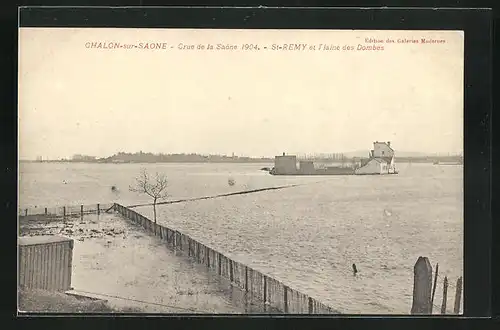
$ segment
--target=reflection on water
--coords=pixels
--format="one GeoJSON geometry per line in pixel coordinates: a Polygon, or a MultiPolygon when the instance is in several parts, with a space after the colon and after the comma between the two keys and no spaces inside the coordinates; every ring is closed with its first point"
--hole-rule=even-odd
{"type": "Polygon", "coordinates": [[[244,313],[251,314],[283,314],[283,313],[267,304],[264,304],[262,300],[252,296],[252,294],[232,285],[231,285],[230,281],[215,274],[205,271],[210,279],[210,283],[215,286],[219,290],[229,297],[229,299],[234,306],[244,311],[244,313]]]}

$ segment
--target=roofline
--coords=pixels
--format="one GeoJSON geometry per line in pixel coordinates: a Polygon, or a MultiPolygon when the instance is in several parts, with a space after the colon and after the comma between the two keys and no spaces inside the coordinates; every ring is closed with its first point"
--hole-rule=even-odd
{"type": "Polygon", "coordinates": [[[379,144],[384,144],[390,149],[393,151],[395,150],[391,147],[390,146],[387,142],[376,141],[372,143],[374,144],[378,143],[379,144]]]}

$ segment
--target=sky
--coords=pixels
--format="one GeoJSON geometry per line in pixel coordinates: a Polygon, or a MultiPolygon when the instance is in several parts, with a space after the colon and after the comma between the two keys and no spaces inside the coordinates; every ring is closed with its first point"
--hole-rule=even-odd
{"type": "Polygon", "coordinates": [[[390,141],[395,151],[434,153],[461,153],[463,148],[463,33],[459,31],[356,31],[272,30],[106,29],[20,28],[19,37],[19,159],[57,159],[82,154],[104,157],[121,151],[128,152],[231,154],[259,157],[290,153],[327,153],[371,150],[374,141],[390,141]],[[141,43],[166,43],[165,49],[118,48],[114,49],[91,48],[101,42],[137,46],[141,43]],[[254,44],[261,50],[199,50],[196,45],[254,44]],[[358,45],[369,46],[365,38],[384,39],[383,50],[357,50],[358,45]],[[305,44],[305,50],[272,50],[272,44],[305,44]],[[397,43],[398,39],[418,39],[422,38],[439,39],[445,43],[397,43]],[[340,50],[319,50],[319,44],[340,46],[340,50]],[[179,44],[194,45],[195,49],[179,49],[179,44]],[[342,50],[342,46],[353,46],[355,50],[342,50]],[[386,44],[388,38],[397,42],[386,44]]]}

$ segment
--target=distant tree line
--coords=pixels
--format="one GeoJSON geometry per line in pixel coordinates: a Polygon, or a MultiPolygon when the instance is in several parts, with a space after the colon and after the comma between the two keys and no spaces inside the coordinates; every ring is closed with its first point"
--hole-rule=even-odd
{"type": "Polygon", "coordinates": [[[104,158],[97,158],[94,162],[107,163],[161,163],[176,162],[180,163],[193,162],[198,163],[221,162],[239,162],[243,163],[248,162],[269,162],[274,160],[266,157],[258,158],[244,157],[238,156],[216,155],[203,155],[195,153],[164,154],[162,153],[156,154],[149,152],[144,152],[140,151],[135,153],[118,152],[117,154],[104,158]]]}
{"type": "MultiPolygon", "coordinates": [[[[102,163],[225,163],[274,163],[274,157],[263,157],[257,158],[228,155],[205,155],[194,153],[164,154],[162,153],[157,154],[149,152],[144,152],[140,151],[135,153],[119,152],[111,156],[102,158],[91,156],[78,154],[69,159],[52,160],[37,158],[35,162],[79,162],[102,163]]],[[[345,163],[352,162],[358,162],[366,157],[348,157],[341,153],[336,153],[326,154],[295,154],[299,160],[308,160],[320,162],[341,162],[345,163]]],[[[402,163],[406,162],[423,163],[448,162],[463,162],[463,157],[459,155],[439,156],[398,157],[396,152],[396,161],[402,163]]]]}

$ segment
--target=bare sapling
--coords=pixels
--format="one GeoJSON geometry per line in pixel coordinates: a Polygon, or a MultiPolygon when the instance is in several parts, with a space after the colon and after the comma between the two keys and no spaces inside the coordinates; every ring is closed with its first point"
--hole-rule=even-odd
{"type": "Polygon", "coordinates": [[[153,206],[155,229],[155,236],[156,234],[157,214],[156,210],[156,206],[159,201],[168,197],[167,189],[168,181],[166,175],[156,172],[152,179],[150,175],[144,168],[139,175],[135,180],[135,184],[129,187],[130,191],[148,195],[153,201],[153,206]]]}

